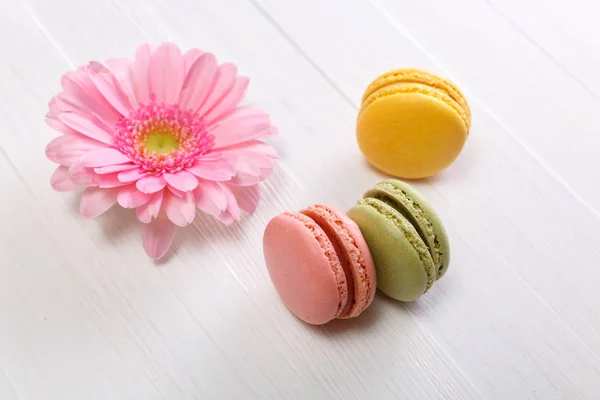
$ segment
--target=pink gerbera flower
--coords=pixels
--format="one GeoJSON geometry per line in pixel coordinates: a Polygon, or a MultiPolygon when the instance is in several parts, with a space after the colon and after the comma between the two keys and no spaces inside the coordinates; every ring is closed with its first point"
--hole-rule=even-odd
{"type": "Polygon", "coordinates": [[[117,203],[126,208],[135,208],[139,220],[144,223],[143,243],[146,253],[153,258],[160,258],[168,251],[174,235],[174,225],[186,226],[194,220],[196,207],[227,225],[240,219],[240,209],[251,212],[256,208],[259,196],[258,183],[270,175],[277,156],[273,148],[257,139],[277,133],[266,113],[256,108],[239,106],[248,85],[248,77],[238,77],[236,66],[228,63],[217,65],[215,55],[192,49],[183,55],[175,44],[164,44],[156,49],[147,44],[139,47],[134,60],[112,59],[103,64],[94,61],[62,76],[62,91],[50,101],[47,123],[63,134],[50,142],[46,150],[47,157],[60,165],[51,178],[52,187],[59,191],[68,191],[84,186],[79,212],[86,218],[96,218],[117,203]]]}

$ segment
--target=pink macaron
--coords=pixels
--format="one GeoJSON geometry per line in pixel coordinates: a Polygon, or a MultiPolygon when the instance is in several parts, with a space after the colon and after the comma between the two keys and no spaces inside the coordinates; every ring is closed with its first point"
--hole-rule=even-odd
{"type": "Polygon", "coordinates": [[[286,212],[273,218],[266,227],[263,240],[264,254],[267,268],[272,281],[281,298],[291,312],[307,323],[317,325],[324,324],[336,318],[349,318],[358,316],[372,303],[376,289],[376,274],[372,258],[366,243],[357,225],[342,212],[330,206],[320,204],[311,206],[299,212],[286,212]]]}

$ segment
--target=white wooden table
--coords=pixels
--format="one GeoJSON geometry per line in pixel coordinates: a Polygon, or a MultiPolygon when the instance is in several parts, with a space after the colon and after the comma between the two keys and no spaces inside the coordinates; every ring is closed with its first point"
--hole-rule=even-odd
{"type": "Polygon", "coordinates": [[[2,0],[0,12],[0,400],[59,399],[600,399],[600,3],[595,0],[211,0],[2,0]],[[248,101],[267,109],[282,133],[271,141],[281,154],[281,165],[263,188],[263,199],[256,213],[230,229],[208,218],[197,218],[193,226],[178,231],[171,254],[162,263],[152,263],[143,252],[139,225],[132,212],[116,208],[97,220],[83,220],[76,211],[78,194],[53,193],[48,183],[53,167],[44,156],[44,145],[57,134],[44,124],[47,100],[58,91],[61,73],[85,62],[117,56],[132,57],[138,43],[169,41],[213,51],[221,61],[234,61],[251,80],[248,101]],[[421,67],[454,79],[467,94],[473,113],[473,126],[467,146],[458,161],[440,176],[416,184],[440,211],[450,235],[453,254],[449,274],[415,304],[401,304],[378,295],[369,311],[356,320],[338,321],[317,329],[303,324],[286,311],[271,285],[262,260],[261,237],[266,221],[279,212],[323,201],[347,210],[381,176],[365,163],[354,142],[354,122],[362,90],[378,74],[397,67],[421,67]]]}

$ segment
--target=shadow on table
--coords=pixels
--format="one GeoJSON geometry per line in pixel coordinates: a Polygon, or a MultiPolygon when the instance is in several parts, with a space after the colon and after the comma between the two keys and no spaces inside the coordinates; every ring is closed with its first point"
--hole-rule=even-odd
{"type": "Polygon", "coordinates": [[[414,312],[420,308],[419,301],[409,302],[405,302],[399,301],[387,296],[380,292],[378,292],[377,301],[384,306],[392,308],[400,312],[414,312]]]}
{"type": "MultiPolygon", "coordinates": [[[[434,184],[445,179],[452,179],[451,171],[445,170],[433,176],[422,178],[400,178],[387,173],[373,166],[366,158],[362,157],[360,159],[360,163],[364,169],[371,171],[374,174],[379,175],[380,179],[400,179],[412,183],[434,184]]],[[[347,161],[351,164],[355,163],[354,159],[347,161]]],[[[348,165],[345,170],[347,170],[352,167],[352,165],[348,165]]],[[[345,169],[342,166],[341,170],[343,171],[345,169]]]]}
{"type": "MultiPolygon", "coordinates": [[[[193,223],[186,227],[176,227],[173,243],[167,254],[161,259],[153,262],[157,267],[168,263],[182,246],[191,243],[199,247],[218,243],[225,240],[234,241],[240,240],[243,236],[245,227],[252,215],[242,215],[241,220],[230,226],[223,225],[213,217],[196,210],[196,215],[193,223]]],[[[92,220],[101,228],[105,241],[111,245],[118,245],[121,239],[137,234],[141,239],[143,224],[137,218],[135,209],[126,209],[117,204],[100,216],[92,220]]],[[[81,193],[76,193],[70,200],[70,206],[74,217],[82,219],[79,208],[81,193]]]]}
{"type": "Polygon", "coordinates": [[[383,294],[378,291],[371,306],[357,318],[347,319],[336,319],[324,325],[315,327],[309,326],[318,333],[328,337],[338,336],[348,333],[366,333],[374,329],[378,329],[379,325],[382,321],[386,307],[388,310],[388,318],[390,314],[389,311],[405,314],[409,314],[416,318],[435,309],[435,304],[441,296],[430,296],[411,302],[404,302],[398,301],[383,294]]]}
{"type": "Polygon", "coordinates": [[[245,234],[246,225],[250,222],[251,215],[243,215],[240,221],[235,222],[233,225],[225,225],[220,222],[211,216],[196,210],[196,215],[192,224],[186,227],[177,227],[173,243],[167,254],[161,259],[154,262],[156,266],[162,266],[168,263],[181,247],[187,247],[191,244],[200,251],[204,248],[219,246],[220,243],[226,241],[240,242],[245,234]]]}
{"type": "Polygon", "coordinates": [[[444,301],[445,296],[441,296],[438,292],[439,288],[434,286],[420,298],[411,302],[404,302],[396,300],[381,293],[378,293],[378,302],[382,304],[382,306],[388,307],[398,312],[407,313],[411,314],[413,317],[417,318],[436,312],[434,311],[438,308],[439,302],[444,301]]]}
{"type": "MultiPolygon", "coordinates": [[[[117,243],[119,239],[131,234],[134,230],[139,230],[141,235],[141,224],[137,219],[135,210],[122,208],[121,206],[115,205],[103,214],[93,220],[97,221],[107,239],[112,242],[117,243]]],[[[71,196],[70,203],[72,211],[75,217],[85,220],[80,213],[80,209],[81,193],[75,191],[71,196]]]]}
{"type": "Polygon", "coordinates": [[[355,318],[345,319],[336,319],[324,325],[318,326],[307,325],[318,333],[328,337],[337,336],[349,333],[366,333],[374,329],[377,329],[377,322],[381,319],[382,313],[382,304],[380,304],[380,299],[381,295],[377,294],[373,302],[368,309],[364,311],[361,315],[355,318]]]}

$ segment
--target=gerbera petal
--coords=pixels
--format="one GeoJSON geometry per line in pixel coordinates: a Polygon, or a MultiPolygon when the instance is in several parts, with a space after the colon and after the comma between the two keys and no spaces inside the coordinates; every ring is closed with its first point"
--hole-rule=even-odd
{"type": "Polygon", "coordinates": [[[141,206],[136,208],[136,214],[139,220],[144,223],[149,223],[153,218],[157,218],[159,214],[162,202],[163,196],[163,190],[159,191],[159,192],[152,194],[151,200],[145,204],[141,206]]]}
{"type": "Polygon", "coordinates": [[[200,178],[216,181],[226,181],[231,179],[235,174],[235,170],[231,163],[224,159],[210,160],[204,160],[200,159],[197,164],[186,169],[187,171],[200,178]]]}
{"type": "Polygon", "coordinates": [[[99,167],[94,168],[94,172],[98,174],[107,174],[124,171],[132,169],[138,168],[138,166],[134,164],[129,163],[127,164],[122,164],[99,167]]]}
{"type": "Polygon", "coordinates": [[[134,84],[134,89],[138,103],[150,103],[151,97],[149,73],[153,50],[150,44],[145,43],[137,48],[134,63],[134,75],[135,79],[134,84]]]}
{"type": "MultiPolygon", "coordinates": [[[[240,106],[231,110],[222,116],[222,120],[237,119],[241,118],[248,119],[257,119],[263,121],[269,121],[270,119],[269,115],[263,110],[259,108],[252,106],[240,106]]],[[[211,127],[210,123],[208,126],[211,127]]]]}
{"type": "Polygon", "coordinates": [[[267,169],[272,169],[275,165],[275,159],[270,158],[266,156],[259,154],[247,153],[241,157],[239,157],[239,162],[235,165],[239,167],[235,172],[240,172],[240,171],[254,174],[258,176],[262,175],[262,170],[267,169]]]}
{"type": "Polygon", "coordinates": [[[147,175],[147,172],[141,168],[137,168],[133,169],[129,169],[118,173],[118,177],[119,181],[127,183],[139,180],[147,175]]]}
{"type": "Polygon", "coordinates": [[[212,132],[221,125],[225,124],[230,127],[239,124],[239,126],[260,126],[266,124],[272,125],[268,114],[262,110],[251,106],[242,106],[240,107],[236,107],[227,112],[220,117],[218,119],[207,125],[208,129],[212,132]]]}
{"type": "Polygon", "coordinates": [[[169,191],[173,194],[178,197],[183,198],[186,192],[182,191],[179,190],[173,187],[168,185],[167,187],[169,191]]]}
{"type": "Polygon", "coordinates": [[[231,119],[223,121],[209,131],[215,136],[214,148],[217,149],[250,140],[274,135],[277,132],[268,120],[261,120],[254,118],[241,118],[237,119],[231,119]]]}
{"type": "Polygon", "coordinates": [[[261,155],[268,158],[273,160],[279,158],[277,151],[270,145],[260,140],[248,140],[240,143],[222,148],[218,150],[222,155],[222,157],[226,157],[234,153],[252,154],[261,155]]]}
{"type": "Polygon", "coordinates": [[[133,86],[138,103],[147,103],[151,101],[150,82],[150,60],[152,60],[152,54],[154,51],[152,47],[149,43],[144,43],[135,50],[135,59],[133,63],[133,72],[135,80],[133,86]]]}
{"type": "Polygon", "coordinates": [[[171,43],[164,43],[158,47],[152,58],[150,69],[150,83],[152,92],[156,95],[157,100],[170,104],[177,103],[182,86],[185,72],[184,59],[178,46],[171,43]]]}
{"type": "Polygon", "coordinates": [[[160,191],[158,192],[153,194],[153,196],[151,200],[148,204],[149,206],[149,210],[152,217],[153,218],[157,218],[161,209],[164,193],[164,191],[160,191]]]}
{"type": "Polygon", "coordinates": [[[246,92],[248,86],[249,80],[247,77],[238,77],[231,88],[215,106],[206,114],[205,118],[208,124],[210,124],[235,107],[243,98],[246,92]]]}
{"type": "Polygon", "coordinates": [[[169,192],[165,192],[163,200],[164,204],[163,208],[170,220],[175,224],[179,226],[186,226],[193,222],[195,215],[195,208],[194,197],[191,192],[186,192],[183,197],[176,196],[169,192]]]}
{"type": "Polygon", "coordinates": [[[267,169],[261,169],[261,171],[260,180],[263,181],[267,179],[272,175],[273,169],[274,168],[269,168],[267,169]]]}
{"type": "Polygon", "coordinates": [[[104,147],[106,148],[102,148],[89,151],[83,154],[80,161],[83,166],[88,167],[102,167],[110,165],[120,164],[127,163],[131,161],[129,157],[118,150],[114,148],[108,148],[104,147]]]}
{"type": "Polygon", "coordinates": [[[87,138],[78,134],[76,135],[62,135],[52,140],[46,147],[46,156],[52,161],[62,165],[69,166],[78,161],[81,156],[87,152],[98,149],[105,148],[106,146],[96,141],[87,138]]]}
{"type": "Polygon", "coordinates": [[[185,73],[186,77],[187,75],[195,61],[202,56],[205,52],[199,49],[192,49],[188,51],[183,55],[184,61],[185,73]]]}
{"type": "Polygon", "coordinates": [[[261,172],[259,169],[257,172],[247,173],[249,172],[237,171],[236,176],[232,178],[232,179],[229,183],[239,186],[252,186],[258,184],[261,180],[261,172]]]}
{"type": "Polygon", "coordinates": [[[116,203],[118,190],[114,188],[109,189],[105,189],[94,187],[90,187],[85,189],[82,195],[80,205],[80,213],[85,218],[94,218],[102,214],[112,207],[116,203]]]}
{"type": "Polygon", "coordinates": [[[61,113],[59,116],[60,121],[69,127],[82,134],[90,138],[109,145],[113,145],[113,139],[112,134],[108,132],[99,126],[91,119],[83,116],[77,113],[70,113],[61,113]]]}
{"type": "Polygon", "coordinates": [[[117,59],[110,59],[106,61],[108,67],[114,75],[118,82],[121,89],[127,98],[131,106],[135,108],[139,105],[136,97],[134,85],[134,64],[132,60],[121,58],[117,59]]]}
{"type": "Polygon", "coordinates": [[[152,195],[141,192],[132,184],[127,186],[121,187],[118,193],[117,197],[117,201],[122,207],[127,208],[135,208],[143,205],[147,203],[152,197],[152,195]]]}
{"type": "Polygon", "coordinates": [[[237,68],[234,64],[228,63],[223,63],[218,69],[212,85],[212,89],[206,100],[203,103],[197,111],[200,115],[204,115],[220,102],[223,97],[231,88],[234,84],[237,72],[237,68]]]}
{"type": "Polygon", "coordinates": [[[48,126],[66,135],[81,135],[80,133],[71,128],[66,125],[61,121],[60,120],[58,116],[51,116],[47,115],[45,120],[48,126]]]}
{"type": "Polygon", "coordinates": [[[171,186],[177,189],[185,192],[190,191],[196,188],[198,184],[198,178],[192,174],[184,170],[178,172],[172,173],[165,173],[164,177],[167,183],[171,186]]]}
{"type": "Polygon", "coordinates": [[[68,174],[68,168],[62,165],[56,168],[51,178],[50,182],[53,189],[60,192],[65,192],[70,191],[75,189],[79,186],[73,182],[70,178],[68,174]]]}
{"type": "Polygon", "coordinates": [[[215,217],[218,221],[226,225],[231,225],[236,221],[233,217],[228,211],[225,211],[215,217]]]}
{"type": "Polygon", "coordinates": [[[277,154],[275,150],[267,144],[257,140],[245,142],[225,148],[219,149],[224,159],[233,166],[236,172],[230,183],[237,185],[250,186],[255,184],[265,179],[276,164],[277,154]]]}
{"type": "Polygon", "coordinates": [[[227,199],[225,194],[221,189],[221,187],[218,183],[204,180],[200,180],[198,186],[193,192],[197,208],[206,213],[214,216],[218,215],[226,209],[227,205],[227,199]]]}
{"type": "MultiPolygon", "coordinates": [[[[81,65],[75,70],[66,72],[61,78],[61,85],[65,91],[72,91],[76,94],[79,89],[86,89],[86,93],[90,89],[95,88],[89,76],[88,71],[88,65],[81,65]],[[77,86],[75,89],[71,86],[69,86],[69,82],[77,86]]],[[[98,94],[97,91],[93,93],[98,94]]]]}
{"type": "Polygon", "coordinates": [[[53,96],[49,102],[48,105],[49,110],[47,116],[52,117],[54,117],[58,115],[61,111],[63,106],[59,96],[53,96]]]}
{"type": "Polygon", "coordinates": [[[182,109],[196,110],[203,104],[211,89],[217,70],[217,62],[215,56],[210,53],[205,53],[194,62],[186,76],[179,99],[179,104],[182,109]]]}
{"type": "Polygon", "coordinates": [[[94,180],[95,176],[96,176],[91,168],[86,168],[79,163],[75,163],[69,167],[68,172],[69,177],[76,185],[81,186],[90,186],[94,185],[94,180]]]}
{"type": "Polygon", "coordinates": [[[97,89],[112,106],[123,116],[127,116],[132,109],[133,108],[127,96],[123,91],[117,79],[109,69],[100,63],[96,62],[90,62],[89,67],[89,72],[93,82],[97,89]]]}
{"type": "Polygon", "coordinates": [[[139,221],[145,224],[147,224],[151,222],[152,221],[152,217],[149,210],[149,203],[148,203],[136,208],[136,215],[139,221]]]}
{"type": "Polygon", "coordinates": [[[175,231],[175,227],[167,217],[161,214],[158,218],[144,225],[142,235],[143,246],[146,253],[151,259],[160,259],[167,253],[172,243],[175,231]]]}
{"type": "Polygon", "coordinates": [[[235,196],[238,204],[241,209],[249,213],[253,213],[259,203],[260,195],[260,190],[258,185],[247,186],[243,187],[243,186],[228,185],[229,188],[235,196]]]}
{"type": "Polygon", "coordinates": [[[216,216],[219,221],[227,225],[229,225],[236,221],[239,221],[240,217],[240,209],[234,194],[227,185],[221,183],[217,183],[221,186],[221,189],[224,193],[226,197],[227,203],[227,208],[220,214],[216,216]]]}
{"type": "Polygon", "coordinates": [[[113,173],[109,174],[95,175],[94,178],[94,182],[98,187],[105,188],[121,187],[127,185],[127,182],[121,182],[118,178],[118,173],[113,173]]]}
{"type": "Polygon", "coordinates": [[[75,71],[67,72],[61,79],[61,84],[63,88],[63,92],[58,96],[60,100],[61,112],[70,111],[75,111],[80,114],[88,117],[94,115],[106,125],[110,126],[114,125],[121,116],[120,114],[97,89],[89,73],[90,65],[84,65],[75,71]]]}
{"type": "Polygon", "coordinates": [[[136,187],[141,191],[145,193],[154,193],[159,191],[163,189],[166,185],[166,181],[162,175],[148,175],[136,181],[136,187]]]}
{"type": "Polygon", "coordinates": [[[223,154],[219,152],[210,152],[200,156],[198,160],[205,161],[214,161],[223,158],[223,154]]]}

